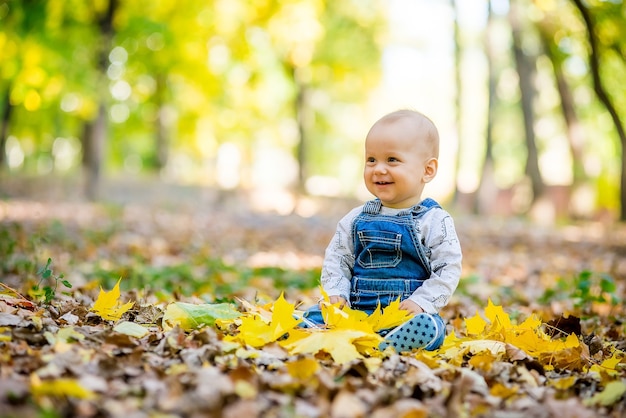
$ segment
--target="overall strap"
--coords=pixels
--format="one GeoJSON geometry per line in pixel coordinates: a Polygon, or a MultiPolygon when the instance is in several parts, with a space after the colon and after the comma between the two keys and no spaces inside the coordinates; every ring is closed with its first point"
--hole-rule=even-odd
{"type": "Polygon", "coordinates": [[[441,208],[441,207],[436,201],[431,198],[426,198],[419,204],[410,209],[414,216],[415,215],[422,215],[430,210],[434,208],[441,208]]]}
{"type": "MultiPolygon", "coordinates": [[[[401,213],[411,213],[415,214],[424,213],[433,208],[437,207],[441,207],[436,201],[431,198],[426,198],[421,202],[417,205],[401,213]]],[[[363,207],[362,212],[369,214],[379,214],[381,210],[382,206],[380,199],[375,199],[366,202],[363,207]]]]}
{"type": "Polygon", "coordinates": [[[419,205],[420,206],[430,209],[434,207],[440,207],[440,206],[434,199],[430,198],[427,198],[423,200],[419,205]]]}
{"type": "Polygon", "coordinates": [[[380,213],[382,207],[382,203],[379,199],[375,199],[369,201],[364,204],[362,211],[363,213],[372,214],[376,214],[380,213]]]}

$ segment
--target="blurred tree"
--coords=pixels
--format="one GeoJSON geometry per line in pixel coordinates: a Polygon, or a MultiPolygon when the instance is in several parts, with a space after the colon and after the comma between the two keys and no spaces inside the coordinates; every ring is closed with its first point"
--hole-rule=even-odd
{"type": "Polygon", "coordinates": [[[98,93],[97,108],[95,119],[85,122],[82,139],[83,153],[83,162],[86,177],[85,192],[87,197],[94,200],[99,196],[101,175],[105,149],[108,134],[107,130],[108,124],[108,103],[106,89],[106,74],[108,67],[109,57],[112,47],[114,32],[113,22],[118,6],[118,0],[107,0],[100,9],[94,2],[93,15],[100,34],[99,38],[96,42],[96,47],[94,51],[97,71],[95,89],[98,93]]]}
{"type": "Polygon", "coordinates": [[[566,133],[572,158],[573,190],[589,179],[589,175],[585,170],[584,157],[585,135],[574,98],[572,88],[566,74],[564,67],[568,56],[559,45],[566,36],[559,26],[566,19],[560,20],[563,16],[572,17],[559,9],[544,9],[542,17],[537,23],[538,29],[544,52],[550,61],[554,76],[556,86],[559,94],[561,111],[566,128],[566,133]]]}
{"type": "MultiPolygon", "coordinates": [[[[592,79],[594,91],[598,99],[602,103],[609,114],[616,130],[621,146],[620,207],[620,220],[626,221],[626,131],[618,109],[606,86],[605,78],[600,60],[605,59],[606,67],[610,68],[608,62],[609,55],[617,52],[617,58],[621,61],[623,74],[624,57],[626,50],[626,41],[624,41],[624,26],[626,22],[623,11],[626,10],[623,2],[616,3],[610,2],[602,2],[594,8],[589,8],[580,0],[572,0],[579,11],[585,24],[589,49],[588,58],[592,79]],[[593,18],[595,10],[597,17],[593,18]]],[[[622,99],[623,106],[623,85],[618,85],[617,91],[621,93],[617,97],[622,99]]],[[[615,74],[610,74],[610,77],[615,77],[615,74]]]]}
{"type": "Polygon", "coordinates": [[[187,135],[193,136],[195,121],[204,113],[210,111],[210,99],[218,95],[217,83],[207,72],[207,51],[206,40],[211,36],[207,27],[207,11],[211,10],[211,2],[189,1],[182,8],[177,2],[168,0],[159,2],[145,1],[122,2],[119,7],[114,49],[116,58],[110,65],[108,77],[114,88],[120,90],[114,97],[114,105],[123,112],[114,119],[112,141],[115,165],[120,164],[127,168],[136,164],[135,170],[145,168],[159,172],[167,166],[172,148],[180,147],[183,140],[192,148],[194,143],[187,135]],[[185,121],[183,125],[175,126],[175,121],[180,117],[185,121]],[[191,89],[195,94],[188,94],[191,89]]]}
{"type": "Polygon", "coordinates": [[[37,90],[45,76],[37,66],[40,54],[36,44],[41,40],[41,36],[45,22],[46,10],[45,3],[34,0],[26,0],[22,2],[0,2],[0,21],[2,25],[2,37],[0,37],[0,62],[3,63],[0,72],[2,82],[1,86],[0,131],[0,166],[4,166],[6,162],[6,149],[7,137],[11,127],[12,117],[16,104],[21,104],[30,99],[30,103],[25,104],[33,110],[37,110],[42,99],[37,90]]]}
{"type": "MultiPolygon", "coordinates": [[[[357,171],[361,151],[364,109],[379,81],[385,36],[384,3],[378,0],[333,2],[318,0],[208,0],[187,0],[183,6],[174,0],[99,0],[91,3],[77,0],[0,0],[0,163],[5,163],[6,150],[12,151],[13,170],[46,175],[65,166],[61,150],[71,148],[76,155],[83,154],[92,193],[103,168],[138,173],[148,167],[178,180],[196,180],[231,187],[288,182],[294,173],[300,191],[313,176],[334,177],[340,192],[353,192],[356,182],[345,181],[357,171]],[[266,178],[267,171],[279,173],[266,178]]],[[[619,194],[624,213],[626,194],[623,121],[626,101],[621,80],[625,77],[626,21],[623,2],[566,0],[514,1],[509,14],[515,30],[503,32],[503,19],[508,2],[490,2],[496,12],[487,25],[489,64],[486,166],[481,185],[488,183],[488,165],[492,164],[497,187],[515,187],[524,176],[524,164],[537,196],[544,181],[537,160],[544,158],[554,139],[544,125],[561,119],[569,138],[574,185],[588,177],[599,205],[614,208],[619,194]],[[547,67],[553,76],[557,101],[544,104],[552,92],[536,91],[532,99],[533,80],[545,83],[547,67]],[[539,28],[546,57],[542,57],[531,32],[539,28]],[[522,127],[529,133],[526,147],[522,127]],[[513,70],[518,65],[519,87],[513,70]],[[621,144],[622,159],[615,157],[621,144]],[[595,140],[595,136],[620,140],[595,140]]],[[[461,108],[463,65],[476,65],[472,36],[483,29],[480,25],[464,32],[456,20],[457,136],[461,139],[469,111],[461,108]],[[468,49],[461,65],[463,42],[468,49]]],[[[458,156],[472,147],[459,143],[458,156]]],[[[483,104],[481,98],[467,97],[469,103],[483,104]]],[[[450,0],[451,7],[460,14],[455,0],[450,0]]]]}
{"type": "Polygon", "coordinates": [[[497,57],[497,53],[494,46],[496,37],[497,36],[494,30],[494,19],[491,0],[487,0],[487,21],[484,33],[484,39],[487,70],[487,116],[485,130],[485,150],[479,184],[474,205],[474,212],[479,213],[489,213],[489,208],[495,203],[497,192],[497,186],[495,180],[495,168],[493,150],[494,143],[493,136],[495,117],[495,112],[497,97],[496,92],[498,76],[495,63],[497,57]]]}
{"type": "Polygon", "coordinates": [[[337,116],[346,106],[366,99],[369,87],[377,82],[380,72],[379,64],[381,45],[378,36],[383,26],[380,4],[376,1],[360,2],[325,2],[317,0],[280,2],[280,7],[272,14],[268,27],[279,59],[294,90],[292,102],[293,116],[297,124],[296,154],[299,168],[297,189],[304,192],[306,179],[311,173],[310,165],[314,165],[319,173],[324,171],[323,163],[326,159],[332,139],[328,137],[328,127],[342,122],[337,116]],[[314,99],[325,104],[315,104],[314,99]]]}
{"type": "Polygon", "coordinates": [[[458,180],[458,175],[461,165],[461,156],[463,152],[462,141],[463,134],[462,123],[463,114],[462,109],[463,88],[461,67],[462,57],[462,41],[461,30],[459,22],[460,13],[458,0],[450,0],[450,4],[454,14],[453,24],[454,30],[454,74],[455,86],[454,109],[455,132],[457,139],[457,152],[456,154],[454,176],[455,178],[453,196],[453,204],[458,204],[459,193],[458,180]]]}
{"type": "Polygon", "coordinates": [[[514,0],[510,2],[509,13],[509,20],[512,31],[512,44],[515,67],[518,75],[521,100],[521,107],[524,123],[524,134],[527,150],[525,172],[530,181],[532,189],[532,202],[536,201],[543,193],[545,187],[539,166],[539,154],[536,143],[535,128],[534,104],[536,93],[534,79],[536,72],[536,58],[523,48],[522,41],[523,33],[528,30],[528,22],[524,20],[524,15],[521,0],[514,0]]]}

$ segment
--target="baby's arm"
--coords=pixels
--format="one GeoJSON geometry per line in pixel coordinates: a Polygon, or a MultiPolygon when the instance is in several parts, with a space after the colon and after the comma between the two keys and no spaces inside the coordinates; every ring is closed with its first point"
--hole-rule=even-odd
{"type": "Polygon", "coordinates": [[[443,209],[431,209],[420,222],[420,231],[426,246],[430,251],[430,260],[432,271],[430,278],[423,283],[408,299],[418,305],[425,313],[436,313],[447,304],[458,284],[461,273],[462,254],[460,244],[454,226],[453,218],[443,209]]]}
{"type": "Polygon", "coordinates": [[[324,290],[328,295],[331,302],[343,300],[343,303],[348,303],[350,292],[350,288],[354,262],[352,232],[352,224],[355,217],[361,212],[361,207],[354,209],[345,216],[339,222],[335,233],[325,252],[325,256],[322,268],[321,280],[321,284],[324,290]]]}
{"type": "Polygon", "coordinates": [[[415,315],[420,314],[418,313],[423,313],[424,311],[418,304],[410,299],[406,299],[400,303],[399,308],[400,309],[405,310],[415,315]]]}
{"type": "Polygon", "coordinates": [[[329,296],[329,301],[331,304],[335,304],[339,303],[339,307],[342,308],[344,307],[347,302],[347,301],[344,297],[340,296],[329,296]]]}

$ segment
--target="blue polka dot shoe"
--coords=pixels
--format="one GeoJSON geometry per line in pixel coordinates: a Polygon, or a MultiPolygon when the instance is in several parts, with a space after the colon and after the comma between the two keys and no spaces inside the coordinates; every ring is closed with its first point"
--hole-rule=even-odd
{"type": "Polygon", "coordinates": [[[420,313],[405,323],[399,326],[383,337],[386,339],[379,345],[379,349],[383,350],[389,346],[393,346],[397,352],[410,351],[417,348],[426,347],[434,341],[438,334],[438,326],[434,319],[429,315],[424,313],[420,313]]]}

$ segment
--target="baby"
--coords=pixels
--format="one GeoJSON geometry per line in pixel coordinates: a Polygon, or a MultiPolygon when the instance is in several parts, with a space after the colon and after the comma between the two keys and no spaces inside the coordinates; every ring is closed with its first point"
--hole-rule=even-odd
{"type": "MultiPolygon", "coordinates": [[[[438,132],[432,121],[419,112],[408,110],[399,110],[382,117],[372,127],[366,137],[364,179],[367,188],[376,198],[352,210],[339,221],[336,232],[326,251],[320,282],[333,304],[347,305],[371,314],[379,304],[384,308],[400,297],[400,308],[415,314],[410,320],[394,329],[380,332],[386,338],[380,349],[391,345],[398,351],[409,351],[415,348],[434,350],[441,346],[446,335],[445,324],[437,312],[446,305],[458,284],[461,272],[462,253],[451,216],[434,200],[421,198],[424,187],[436,176],[438,168],[439,140],[438,132]]],[[[319,306],[314,306],[305,313],[307,320],[316,324],[324,324],[319,306]]]]}

